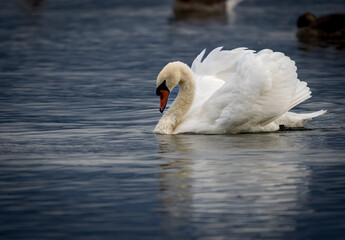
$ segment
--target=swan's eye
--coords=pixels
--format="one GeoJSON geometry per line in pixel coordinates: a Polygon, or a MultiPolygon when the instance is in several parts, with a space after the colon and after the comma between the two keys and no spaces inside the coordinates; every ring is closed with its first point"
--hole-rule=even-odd
{"type": "Polygon", "coordinates": [[[161,93],[160,93],[162,90],[170,92],[170,91],[166,85],[166,80],[165,80],[157,87],[156,91],[156,95],[159,96],[160,96],[161,93]]]}

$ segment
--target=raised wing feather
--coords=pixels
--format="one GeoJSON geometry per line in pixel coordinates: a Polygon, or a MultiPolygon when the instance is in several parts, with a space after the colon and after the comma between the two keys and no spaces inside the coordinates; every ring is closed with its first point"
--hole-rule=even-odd
{"type": "Polygon", "coordinates": [[[193,104],[190,110],[190,112],[195,110],[195,108],[199,107],[214,94],[215,91],[219,89],[222,85],[234,75],[236,71],[240,57],[246,52],[251,52],[245,48],[237,48],[230,51],[222,51],[222,47],[218,47],[213,50],[202,60],[205,54],[206,49],[201,52],[196,58],[193,62],[191,68],[193,72],[196,85],[195,96],[193,104]]]}
{"type": "Polygon", "coordinates": [[[221,80],[226,81],[236,72],[237,66],[240,59],[244,52],[253,52],[244,48],[237,48],[229,51],[227,50],[222,50],[222,47],[219,47],[212,50],[202,62],[202,59],[205,53],[206,49],[201,52],[193,62],[191,68],[195,75],[202,76],[212,76],[221,80]]]}

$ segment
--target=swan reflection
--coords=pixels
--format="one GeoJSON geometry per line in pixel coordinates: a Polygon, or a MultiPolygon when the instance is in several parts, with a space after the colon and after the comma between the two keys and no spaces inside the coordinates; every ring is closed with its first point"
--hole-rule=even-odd
{"type": "MultiPolygon", "coordinates": [[[[232,135],[156,135],[160,142],[160,157],[166,163],[161,168],[161,202],[164,214],[168,214],[173,217],[183,217],[184,222],[179,218],[179,224],[201,223],[206,226],[199,229],[201,235],[212,235],[212,231],[225,233],[230,231],[240,234],[251,232],[263,234],[274,231],[279,235],[294,228],[295,224],[294,216],[298,215],[302,209],[301,202],[308,191],[308,183],[309,169],[300,161],[299,150],[309,143],[300,144],[299,139],[301,132],[290,133],[254,134],[232,135]]],[[[176,224],[172,222],[165,224],[176,224]]],[[[173,221],[170,217],[168,221],[173,221]]]]}

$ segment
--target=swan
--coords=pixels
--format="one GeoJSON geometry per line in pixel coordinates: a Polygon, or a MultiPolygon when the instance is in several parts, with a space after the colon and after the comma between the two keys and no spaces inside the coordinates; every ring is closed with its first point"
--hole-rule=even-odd
{"type": "Polygon", "coordinates": [[[213,50],[202,60],[206,49],[201,52],[193,62],[191,68],[184,63],[178,61],[168,63],[158,75],[156,83],[156,93],[160,98],[160,113],[165,110],[169,94],[175,86],[179,85],[179,91],[176,98],[168,110],[161,118],[153,131],[159,134],[175,134],[186,133],[209,134],[232,134],[248,132],[259,132],[278,131],[280,127],[296,128],[300,127],[313,118],[324,114],[327,110],[322,110],[312,113],[300,114],[289,112],[291,108],[311,97],[311,92],[306,82],[300,81],[297,77],[295,62],[282,53],[266,49],[257,52],[243,48],[238,48],[231,50],[222,50],[222,46],[213,50]]]}

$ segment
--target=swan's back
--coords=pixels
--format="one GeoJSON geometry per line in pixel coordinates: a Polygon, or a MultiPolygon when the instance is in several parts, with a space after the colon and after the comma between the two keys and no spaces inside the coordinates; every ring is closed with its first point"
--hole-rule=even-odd
{"type": "Polygon", "coordinates": [[[180,124],[176,129],[176,133],[183,132],[216,133],[229,133],[277,130],[277,126],[269,126],[277,119],[293,107],[309,98],[311,93],[305,82],[301,82],[297,77],[295,62],[281,52],[274,52],[268,49],[255,53],[244,48],[240,48],[229,51],[221,51],[221,47],[214,50],[202,61],[201,60],[205,52],[203,51],[194,61],[192,67],[196,80],[197,89],[195,99],[191,109],[180,124]]]}
{"type": "Polygon", "coordinates": [[[228,126],[228,131],[235,129],[240,132],[245,131],[256,131],[262,127],[264,131],[265,126],[275,120],[295,106],[309,98],[311,93],[305,82],[301,82],[297,77],[295,62],[282,53],[265,49],[256,54],[252,53],[247,53],[240,61],[236,74],[230,83],[225,86],[221,89],[232,103],[225,106],[217,121],[218,125],[223,127],[228,126]],[[233,104],[238,104],[237,108],[233,108],[233,104]]]}

